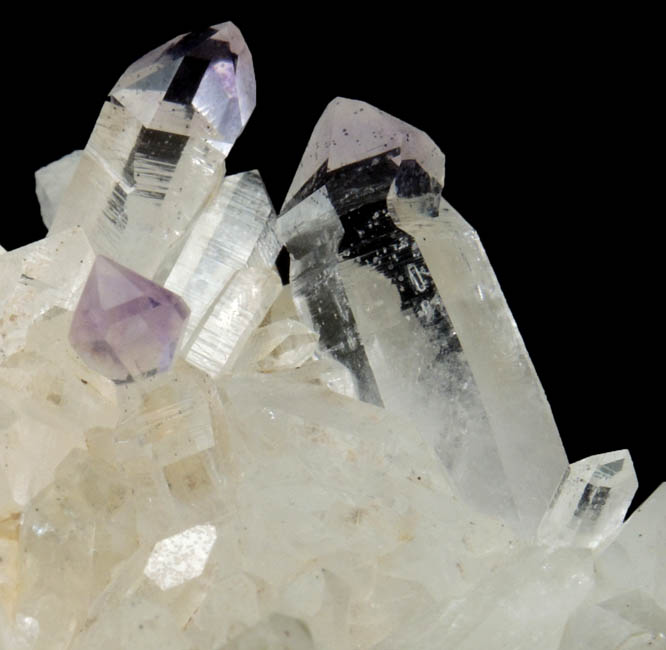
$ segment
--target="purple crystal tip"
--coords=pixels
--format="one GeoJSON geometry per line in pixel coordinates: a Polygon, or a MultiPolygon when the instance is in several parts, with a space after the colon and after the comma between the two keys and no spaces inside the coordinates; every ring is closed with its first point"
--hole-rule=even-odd
{"type": "Polygon", "coordinates": [[[168,370],[173,360],[190,311],[181,297],[144,277],[104,256],[97,256],[74,314],[69,336],[71,345],[89,367],[118,383],[123,383],[168,370]]]}

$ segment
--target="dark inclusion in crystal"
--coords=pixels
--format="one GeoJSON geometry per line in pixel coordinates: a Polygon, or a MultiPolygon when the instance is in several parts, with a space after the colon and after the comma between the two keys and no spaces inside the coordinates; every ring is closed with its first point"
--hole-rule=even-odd
{"type": "MultiPolygon", "coordinates": [[[[436,216],[443,181],[444,157],[439,151],[441,176],[434,177],[414,158],[403,159],[401,147],[394,147],[379,154],[366,157],[330,170],[327,158],[300,189],[287,199],[282,214],[288,215],[290,210],[323,188],[343,230],[337,249],[337,261],[350,260],[373,269],[388,279],[397,290],[402,311],[412,313],[424,329],[430,332],[438,347],[434,362],[462,349],[417,243],[412,236],[400,228],[395,218],[395,203],[417,199],[416,205],[429,217],[436,216]]],[[[326,278],[317,291],[309,294],[310,313],[327,315],[315,321],[322,347],[350,369],[354,375],[363,377],[359,384],[363,399],[382,405],[381,397],[356,332],[352,310],[343,300],[344,290],[331,278],[326,278]],[[347,328],[339,328],[339,322],[347,322],[347,328]]],[[[393,122],[383,135],[387,141],[391,141],[391,129],[399,125],[411,131],[417,131],[387,116],[383,116],[393,122]]],[[[299,259],[299,249],[287,237],[286,246],[295,258],[299,259]]],[[[409,132],[399,133],[403,142],[408,140],[409,132]]],[[[327,146],[335,149],[336,143],[332,136],[327,146]]]]}

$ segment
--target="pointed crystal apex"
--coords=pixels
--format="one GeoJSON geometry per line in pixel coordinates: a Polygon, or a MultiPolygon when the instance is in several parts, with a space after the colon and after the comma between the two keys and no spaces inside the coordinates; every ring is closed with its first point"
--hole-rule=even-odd
{"type": "Polygon", "coordinates": [[[539,528],[539,540],[545,544],[558,546],[562,545],[595,548],[608,541],[620,528],[638,485],[631,457],[627,449],[591,456],[570,465],[539,528]]]}
{"type": "Polygon", "coordinates": [[[290,282],[299,316],[318,336],[316,357],[331,358],[346,368],[354,380],[356,397],[412,420],[449,471],[461,495],[482,510],[533,536],[568,463],[547,401],[477,235],[439,194],[444,180],[444,156],[427,134],[362,102],[338,98],[330,104],[316,126],[277,223],[278,238],[290,253],[290,282]]]}
{"type": "Polygon", "coordinates": [[[430,137],[422,131],[364,102],[343,98],[336,98],[326,108],[315,127],[286,198],[282,212],[286,211],[322,187],[334,185],[333,200],[338,202],[365,201],[371,193],[387,194],[390,189],[393,196],[409,198],[429,197],[432,210],[436,211],[444,181],[444,155],[430,137]]]}
{"type": "Polygon", "coordinates": [[[251,56],[238,29],[229,22],[203,31],[180,36],[152,51],[129,68],[110,92],[68,187],[63,193],[49,229],[49,236],[77,224],[83,228],[95,252],[109,257],[147,277],[153,278],[173,251],[193,220],[213,196],[224,175],[226,156],[244,127],[255,105],[255,82],[251,56]]]}
{"type": "Polygon", "coordinates": [[[144,125],[161,125],[164,129],[184,136],[199,135],[226,156],[245,126],[255,106],[256,100],[256,86],[251,55],[240,31],[230,21],[198,32],[181,35],[147,54],[132,65],[121,77],[110,93],[111,98],[126,108],[144,125]]]}
{"type": "Polygon", "coordinates": [[[70,343],[87,365],[101,374],[119,383],[168,370],[172,362],[190,312],[182,298],[147,279],[103,256],[98,256],[92,269],[75,312],[70,332],[70,343]]]}

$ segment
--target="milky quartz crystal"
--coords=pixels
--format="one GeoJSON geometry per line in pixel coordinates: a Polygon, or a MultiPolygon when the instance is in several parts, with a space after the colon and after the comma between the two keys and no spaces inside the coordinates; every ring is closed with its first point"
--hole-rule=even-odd
{"type": "Polygon", "coordinates": [[[279,217],[256,170],[224,178],[224,159],[255,105],[252,60],[239,30],[227,23],[174,39],[132,65],[111,91],[86,148],[38,171],[36,181],[47,238],[0,256],[0,649],[12,650],[666,650],[666,485],[624,521],[638,482],[627,450],[612,451],[568,463],[545,396],[477,234],[442,196],[445,156],[425,133],[363,102],[337,98],[327,107],[315,128],[279,217]],[[283,287],[274,264],[282,246],[290,257],[290,282],[283,287]]]}

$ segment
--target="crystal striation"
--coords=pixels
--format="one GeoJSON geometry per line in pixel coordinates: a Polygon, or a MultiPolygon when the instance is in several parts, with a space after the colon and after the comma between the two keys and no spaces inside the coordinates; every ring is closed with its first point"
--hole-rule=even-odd
{"type": "Polygon", "coordinates": [[[238,29],[230,22],[200,32],[177,37],[143,57],[128,69],[110,92],[71,181],[62,196],[50,230],[53,234],[78,224],[84,228],[96,252],[103,254],[151,278],[164,258],[219,185],[224,174],[224,159],[249,118],[255,103],[255,84],[251,56],[238,29]]]}
{"type": "Polygon", "coordinates": [[[477,234],[442,197],[444,156],[426,134],[362,102],[337,99],[319,120],[278,219],[256,170],[222,179],[224,156],[249,114],[253,88],[248,52],[234,27],[227,24],[170,41],[133,65],[112,93],[71,181],[72,165],[62,161],[37,174],[44,221],[55,217],[47,239],[0,254],[0,650],[633,650],[666,650],[666,483],[624,522],[637,483],[630,455],[623,449],[568,463],[540,385],[477,234]],[[291,282],[283,287],[274,263],[283,242],[291,257],[291,282]]]}

